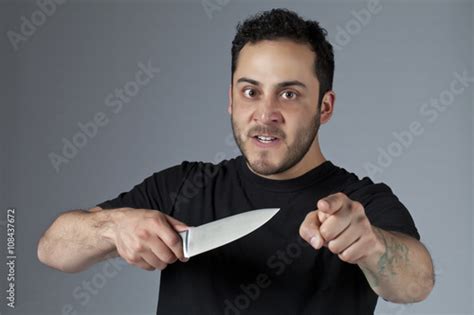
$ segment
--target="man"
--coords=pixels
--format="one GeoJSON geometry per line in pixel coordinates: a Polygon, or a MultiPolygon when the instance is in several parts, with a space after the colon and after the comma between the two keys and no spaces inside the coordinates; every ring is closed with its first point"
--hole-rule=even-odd
{"type": "Polygon", "coordinates": [[[119,256],[135,266],[148,270],[162,269],[158,314],[373,314],[378,296],[394,302],[409,303],[424,300],[434,286],[433,267],[429,253],[419,241],[420,236],[408,211],[385,183],[374,184],[367,176],[362,179],[327,160],[321,152],[318,137],[319,126],[329,121],[334,110],[335,94],[332,90],[334,63],[332,47],[326,40],[326,32],[317,22],[304,20],[292,11],[276,9],[256,15],[238,26],[232,49],[232,72],[228,107],[235,139],[243,155],[216,164],[187,161],[153,174],[131,190],[86,211],[70,211],[59,216],[41,238],[38,248],[38,257],[43,263],[66,272],[78,272],[106,258],[119,256]],[[178,232],[199,225],[248,210],[272,207],[282,208],[269,222],[248,236],[185,261],[178,232]]]}

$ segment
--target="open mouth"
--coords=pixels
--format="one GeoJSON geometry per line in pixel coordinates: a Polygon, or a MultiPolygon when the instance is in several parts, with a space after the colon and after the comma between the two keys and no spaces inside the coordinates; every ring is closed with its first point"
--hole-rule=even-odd
{"type": "Polygon", "coordinates": [[[253,137],[259,142],[265,144],[269,144],[273,142],[278,140],[278,138],[270,136],[265,136],[257,135],[253,137]]]}
{"type": "Polygon", "coordinates": [[[256,135],[252,137],[251,136],[252,143],[257,147],[264,149],[277,148],[280,144],[281,140],[280,138],[268,135],[256,135]]]}

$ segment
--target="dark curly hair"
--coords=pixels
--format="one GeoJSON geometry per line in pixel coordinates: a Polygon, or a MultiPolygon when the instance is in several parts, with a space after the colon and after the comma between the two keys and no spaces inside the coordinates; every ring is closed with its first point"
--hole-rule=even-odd
{"type": "Polygon", "coordinates": [[[327,31],[319,25],[318,21],[305,20],[294,12],[287,9],[280,8],[258,13],[248,18],[242,23],[238,23],[236,28],[237,32],[233,41],[231,50],[232,58],[231,83],[235,72],[240,51],[248,42],[254,43],[265,40],[289,39],[301,44],[309,44],[316,54],[316,58],[314,68],[314,72],[320,83],[319,103],[320,105],[324,93],[332,89],[333,76],[334,72],[334,57],[332,45],[326,40],[327,31]]]}

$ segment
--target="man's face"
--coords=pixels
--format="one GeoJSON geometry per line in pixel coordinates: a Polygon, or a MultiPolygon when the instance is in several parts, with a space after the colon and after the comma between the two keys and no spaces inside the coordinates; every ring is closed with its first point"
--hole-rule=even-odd
{"type": "Polygon", "coordinates": [[[301,161],[315,143],[316,136],[320,123],[318,105],[319,83],[314,73],[315,54],[309,46],[286,40],[270,41],[265,40],[254,44],[249,43],[244,46],[240,53],[237,67],[233,77],[232,89],[229,104],[234,137],[243,155],[254,172],[266,176],[281,173],[293,167],[301,161]]]}

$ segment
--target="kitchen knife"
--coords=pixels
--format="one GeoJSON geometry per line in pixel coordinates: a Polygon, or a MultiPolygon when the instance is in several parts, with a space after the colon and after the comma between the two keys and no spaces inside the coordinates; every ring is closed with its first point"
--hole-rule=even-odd
{"type": "Polygon", "coordinates": [[[280,209],[278,208],[266,208],[262,209],[253,210],[230,216],[214,221],[195,227],[191,227],[187,230],[179,233],[183,243],[183,250],[185,259],[216,248],[238,239],[254,231],[271,219],[280,209]]]}

